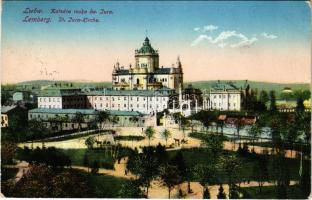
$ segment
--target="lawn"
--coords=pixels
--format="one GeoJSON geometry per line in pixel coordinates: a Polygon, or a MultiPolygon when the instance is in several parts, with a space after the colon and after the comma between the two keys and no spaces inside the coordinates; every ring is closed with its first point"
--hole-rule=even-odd
{"type": "MultiPolygon", "coordinates": [[[[262,192],[259,191],[259,187],[247,187],[241,188],[241,190],[247,193],[249,199],[278,199],[277,195],[276,188],[275,186],[265,186],[262,188],[262,192]]],[[[290,199],[306,199],[309,197],[305,195],[304,194],[301,190],[298,185],[293,185],[295,186],[289,186],[287,189],[287,198],[290,199]]]]}
{"type": "Polygon", "coordinates": [[[140,136],[126,135],[128,136],[124,135],[126,136],[118,136],[114,137],[115,140],[126,141],[140,141],[145,139],[145,138],[144,136],[140,136]]]}
{"type": "MultiPolygon", "coordinates": [[[[187,149],[172,151],[168,152],[170,158],[174,157],[178,151],[182,151],[183,156],[187,165],[192,167],[198,164],[203,164],[205,165],[210,164],[209,156],[211,156],[205,149],[201,148],[194,148],[192,149],[187,149]]],[[[254,180],[253,175],[253,170],[255,163],[256,165],[256,160],[250,157],[246,157],[238,156],[242,164],[242,166],[238,173],[238,180],[239,182],[243,181],[254,180]]],[[[291,180],[299,180],[299,170],[300,160],[296,159],[286,159],[287,166],[289,167],[289,175],[291,180]]],[[[269,179],[273,179],[272,175],[273,167],[273,162],[274,156],[268,156],[268,163],[269,179]]],[[[227,178],[223,171],[221,167],[217,167],[219,168],[218,177],[219,181],[223,182],[223,183],[227,182],[227,178]]],[[[227,151],[223,151],[222,157],[223,156],[225,157],[230,155],[237,154],[235,152],[227,151]]],[[[310,161],[305,161],[304,166],[310,167],[310,161]]],[[[261,156],[266,156],[265,154],[261,156]]]]}
{"type": "Polygon", "coordinates": [[[96,198],[117,198],[122,185],[124,183],[129,180],[126,179],[109,176],[100,174],[82,173],[82,174],[87,180],[88,184],[93,190],[96,198]]]}
{"type": "Polygon", "coordinates": [[[116,158],[125,156],[130,154],[131,150],[128,148],[119,147],[119,148],[118,152],[116,156],[112,155],[110,149],[109,150],[101,149],[62,149],[63,152],[71,159],[72,165],[85,166],[87,165],[84,162],[84,156],[86,155],[90,164],[91,164],[96,160],[100,163],[100,168],[113,169],[116,158]]]}
{"type": "Polygon", "coordinates": [[[18,171],[18,169],[16,168],[1,168],[1,180],[4,181],[5,181],[14,177],[15,177],[18,171]]]}

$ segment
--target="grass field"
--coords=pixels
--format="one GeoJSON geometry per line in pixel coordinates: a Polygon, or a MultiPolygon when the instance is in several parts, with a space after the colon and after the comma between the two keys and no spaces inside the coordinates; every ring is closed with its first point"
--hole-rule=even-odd
{"type": "Polygon", "coordinates": [[[93,190],[96,198],[117,198],[122,185],[124,183],[129,180],[126,179],[109,176],[100,174],[82,173],[82,174],[87,180],[88,184],[93,190]]]}
{"type": "MultiPolygon", "coordinates": [[[[259,191],[259,187],[252,187],[242,188],[240,189],[244,191],[248,194],[248,198],[253,199],[278,199],[276,188],[275,186],[264,186],[261,192],[259,191]]],[[[289,186],[287,189],[287,198],[290,199],[307,199],[307,196],[303,194],[303,193],[297,184],[293,186],[289,186]]]]}
{"type": "MultiPolygon", "coordinates": [[[[208,159],[210,155],[204,150],[206,149],[197,148],[191,149],[186,149],[168,152],[170,158],[174,157],[178,151],[182,151],[182,153],[187,165],[192,167],[198,164],[210,164],[210,159],[208,159]]],[[[256,160],[252,158],[239,156],[242,166],[238,173],[238,182],[251,180],[250,181],[254,180],[253,175],[253,170],[255,163],[256,165],[256,160]]],[[[286,159],[287,166],[289,167],[289,176],[291,180],[299,180],[299,170],[300,160],[296,159],[286,159]]],[[[268,156],[268,165],[269,179],[272,180],[273,162],[274,156],[268,156]]],[[[219,181],[223,182],[223,183],[227,182],[227,178],[224,172],[221,167],[217,167],[219,168],[218,177],[219,181]]],[[[235,152],[224,151],[222,156],[226,156],[236,154],[235,152]]],[[[304,167],[310,167],[310,161],[305,161],[304,167]]]]}
{"type": "Polygon", "coordinates": [[[71,159],[72,165],[83,166],[87,166],[84,162],[84,156],[86,155],[88,159],[89,164],[91,164],[96,160],[99,162],[100,168],[110,169],[114,169],[114,164],[117,158],[129,155],[131,150],[128,148],[122,148],[120,147],[118,151],[117,155],[112,155],[110,148],[108,150],[102,149],[92,149],[94,150],[88,149],[62,149],[63,152],[71,159]]]}

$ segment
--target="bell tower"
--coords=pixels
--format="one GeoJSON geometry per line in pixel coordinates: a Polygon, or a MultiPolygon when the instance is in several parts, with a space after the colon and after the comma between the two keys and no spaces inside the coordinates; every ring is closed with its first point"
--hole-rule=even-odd
{"type": "Polygon", "coordinates": [[[141,48],[139,50],[135,50],[135,69],[138,71],[148,71],[146,72],[150,73],[154,72],[157,69],[159,68],[159,55],[157,50],[154,50],[150,43],[150,41],[148,37],[146,37],[141,48]]]}

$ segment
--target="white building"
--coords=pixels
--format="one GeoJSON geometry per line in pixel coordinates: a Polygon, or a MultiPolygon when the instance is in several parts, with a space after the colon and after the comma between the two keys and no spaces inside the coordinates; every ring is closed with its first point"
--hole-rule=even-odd
{"type": "Polygon", "coordinates": [[[233,83],[221,83],[219,82],[216,84],[210,89],[209,94],[204,97],[203,102],[204,109],[214,110],[229,111],[240,111],[241,109],[241,90],[236,87],[233,83]]]}
{"type": "Polygon", "coordinates": [[[144,114],[155,114],[169,108],[168,107],[170,97],[174,95],[174,90],[166,89],[162,89],[158,90],[113,90],[99,91],[89,92],[87,95],[87,108],[102,110],[108,110],[129,111],[137,111],[144,114]]]}
{"type": "Polygon", "coordinates": [[[172,89],[178,91],[179,86],[183,86],[183,76],[182,65],[179,58],[177,59],[176,66],[168,67],[159,66],[159,56],[158,51],[153,48],[150,43],[149,39],[146,37],[143,44],[141,48],[135,51],[135,66],[130,65],[128,69],[122,66],[117,62],[114,67],[112,75],[112,83],[113,89],[118,90],[155,90],[160,89],[164,87],[172,89]]]}

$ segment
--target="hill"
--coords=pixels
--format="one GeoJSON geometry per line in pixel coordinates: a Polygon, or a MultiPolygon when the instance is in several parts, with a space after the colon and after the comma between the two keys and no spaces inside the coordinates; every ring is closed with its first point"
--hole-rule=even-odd
{"type": "MultiPolygon", "coordinates": [[[[272,90],[276,91],[277,95],[279,95],[285,87],[289,87],[293,90],[310,90],[310,84],[306,83],[280,83],[266,82],[252,81],[248,81],[247,83],[249,84],[251,88],[257,89],[259,91],[263,90],[268,91],[272,90]]],[[[218,81],[197,81],[193,82],[187,82],[183,85],[187,86],[188,84],[192,84],[193,87],[201,89],[201,90],[206,89],[210,89],[213,84],[217,82],[218,81]]],[[[247,81],[243,80],[235,80],[231,81],[237,86],[240,88],[244,86],[247,81]]],[[[232,80],[230,80],[222,80],[222,82],[228,82],[232,80]]]]}

